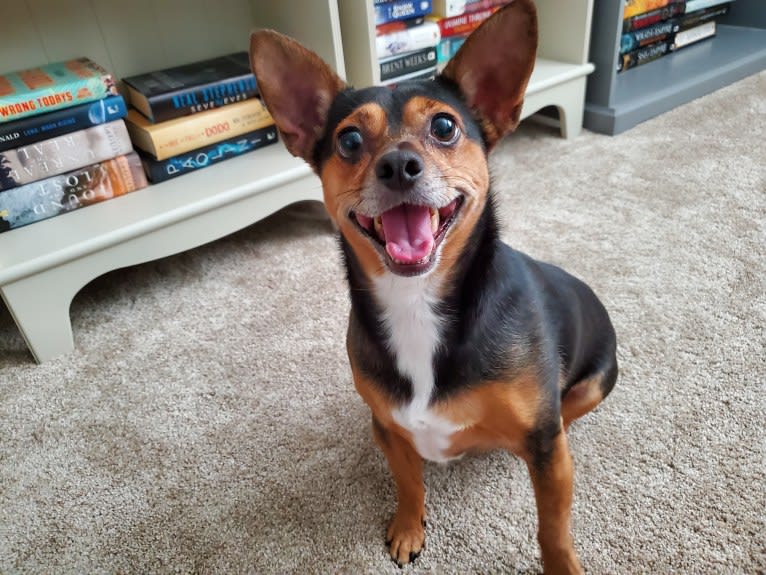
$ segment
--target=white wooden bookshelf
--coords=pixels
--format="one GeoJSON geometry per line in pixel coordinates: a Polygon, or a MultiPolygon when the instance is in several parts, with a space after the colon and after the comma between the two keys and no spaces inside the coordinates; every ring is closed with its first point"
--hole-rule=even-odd
{"type": "MultiPolygon", "coordinates": [[[[593,0],[536,0],[540,35],[537,61],[527,89],[522,117],[526,118],[547,107],[552,106],[558,109],[561,134],[567,138],[575,137],[582,129],[585,91],[587,76],[595,69],[588,59],[593,4],[593,0]]],[[[372,1],[356,0],[338,0],[347,78],[357,88],[376,84],[380,81],[379,66],[375,50],[375,22],[372,1]]]]}
{"type": "MultiPolygon", "coordinates": [[[[220,164],[99,204],[0,234],[0,292],[36,361],[42,362],[73,350],[74,342],[69,315],[70,301],[85,284],[108,271],[178,253],[232,233],[297,200],[321,200],[320,183],[304,162],[293,157],[279,143],[220,164]]],[[[250,30],[266,26],[291,35],[317,52],[344,77],[345,73],[336,0],[98,0],[22,0],[3,4],[3,16],[0,20],[0,71],[4,72],[84,55],[104,65],[118,78],[249,48],[250,30]]]]}

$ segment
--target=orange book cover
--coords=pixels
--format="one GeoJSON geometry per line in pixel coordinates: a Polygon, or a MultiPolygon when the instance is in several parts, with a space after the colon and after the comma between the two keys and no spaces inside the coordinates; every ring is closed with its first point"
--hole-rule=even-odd
{"type": "Polygon", "coordinates": [[[625,19],[650,11],[665,7],[669,4],[671,0],[626,0],[623,17],[625,19]]]}

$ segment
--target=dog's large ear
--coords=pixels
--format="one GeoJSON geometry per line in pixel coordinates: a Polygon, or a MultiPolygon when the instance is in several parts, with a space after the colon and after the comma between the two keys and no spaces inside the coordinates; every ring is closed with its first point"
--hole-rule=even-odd
{"type": "Polygon", "coordinates": [[[469,105],[481,120],[487,144],[491,148],[507,133],[515,129],[519,122],[527,83],[534,67],[538,35],[536,10],[532,0],[512,0],[514,1],[494,14],[469,36],[465,43],[444,69],[442,76],[456,84],[469,105]]]}
{"type": "Polygon", "coordinates": [[[312,155],[316,142],[324,130],[328,110],[334,98],[345,86],[343,81],[319,56],[288,37],[271,30],[261,30],[252,33],[250,41],[250,63],[259,88],[261,97],[272,116],[287,148],[292,154],[303,158],[315,168],[312,155]]]}

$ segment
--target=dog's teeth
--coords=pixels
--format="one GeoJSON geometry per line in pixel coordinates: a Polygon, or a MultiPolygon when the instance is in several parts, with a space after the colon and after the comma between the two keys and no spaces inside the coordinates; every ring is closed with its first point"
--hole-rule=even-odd
{"type": "Polygon", "coordinates": [[[385,235],[382,224],[382,220],[380,216],[378,216],[374,218],[374,228],[377,235],[383,240],[385,240],[385,235]]]}
{"type": "Polygon", "coordinates": [[[432,233],[436,233],[438,229],[439,225],[439,213],[438,209],[432,207],[430,210],[430,217],[432,233]]]}

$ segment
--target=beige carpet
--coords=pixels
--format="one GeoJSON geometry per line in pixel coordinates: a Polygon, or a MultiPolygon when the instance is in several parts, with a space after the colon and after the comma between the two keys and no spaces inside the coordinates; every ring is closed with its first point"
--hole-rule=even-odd
{"type": "MultiPolygon", "coordinates": [[[[77,295],[71,311],[77,349],[71,356],[34,366],[6,310],[0,309],[0,573],[397,573],[383,546],[384,528],[395,503],[384,459],[371,442],[368,411],[353,391],[343,346],[348,302],[335,243],[327,223],[307,208],[292,209],[201,249],[101,277],[77,295]]],[[[694,102],[614,138],[587,133],[569,143],[544,126],[526,125],[493,155],[494,173],[505,217],[505,239],[534,256],[561,264],[590,283],[606,303],[618,331],[621,376],[606,404],[574,426],[570,440],[576,463],[575,540],[588,573],[763,573],[766,569],[765,470],[766,179],[766,72],[694,102]]],[[[531,490],[522,464],[502,452],[427,467],[428,547],[409,573],[532,573],[539,570],[531,490]]]]}

